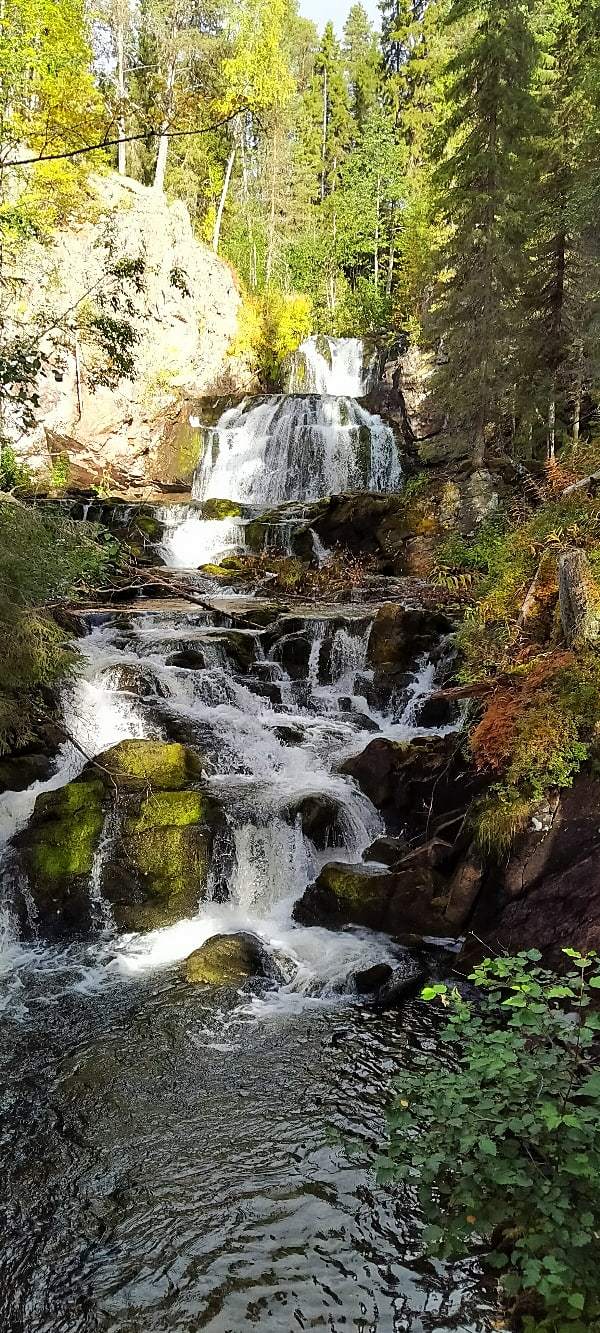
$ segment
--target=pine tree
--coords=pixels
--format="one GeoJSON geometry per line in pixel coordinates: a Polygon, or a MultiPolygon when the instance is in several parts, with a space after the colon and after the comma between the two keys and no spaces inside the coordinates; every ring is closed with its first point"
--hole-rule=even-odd
{"type": "Polygon", "coordinates": [[[530,270],[525,295],[521,401],[528,428],[544,420],[547,457],[554,458],[558,428],[566,429],[569,406],[573,435],[578,438],[583,387],[595,361],[593,332],[597,321],[598,253],[585,200],[598,166],[587,157],[586,144],[597,120],[597,98],[585,75],[596,59],[600,37],[587,5],[578,0],[544,0],[537,15],[540,32],[541,61],[538,82],[539,128],[533,147],[526,202],[530,216],[531,236],[529,247],[530,270]]]}
{"type": "Polygon", "coordinates": [[[335,190],[339,184],[342,168],[352,140],[352,119],[350,111],[348,90],[340,47],[334,32],[333,26],[330,21],[325,28],[320,48],[315,61],[315,75],[312,92],[312,107],[314,120],[320,127],[320,144],[319,195],[321,201],[335,190]]]}
{"type": "Polygon", "coordinates": [[[460,36],[460,47],[449,63],[448,110],[436,180],[441,221],[449,231],[442,264],[447,276],[441,284],[436,321],[445,341],[448,363],[438,374],[439,385],[455,415],[473,435],[473,467],[482,467],[486,440],[504,406],[510,378],[510,356],[518,325],[518,295],[522,282],[522,248],[527,226],[523,211],[523,175],[526,162],[526,146],[537,118],[531,84],[537,55],[528,0],[455,0],[448,17],[456,40],[460,36]]]}
{"type": "Polygon", "coordinates": [[[381,77],[381,60],[378,41],[365,9],[361,3],[353,5],[349,12],[344,28],[344,38],[343,51],[350,92],[351,111],[358,135],[362,131],[368,116],[376,103],[381,77]]]}

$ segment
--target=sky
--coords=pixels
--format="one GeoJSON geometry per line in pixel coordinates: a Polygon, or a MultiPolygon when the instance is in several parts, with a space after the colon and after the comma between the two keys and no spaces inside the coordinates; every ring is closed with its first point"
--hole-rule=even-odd
{"type": "MultiPolygon", "coordinates": [[[[304,16],[313,19],[321,29],[327,21],[331,20],[340,34],[353,0],[300,0],[299,10],[304,16]]],[[[377,0],[362,0],[363,5],[378,28],[380,18],[377,0]]]]}

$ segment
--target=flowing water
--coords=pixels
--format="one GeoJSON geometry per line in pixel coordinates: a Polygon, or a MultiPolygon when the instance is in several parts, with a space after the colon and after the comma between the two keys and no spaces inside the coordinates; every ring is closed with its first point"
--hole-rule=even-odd
{"type": "MultiPolygon", "coordinates": [[[[367,606],[300,608],[281,614],[267,630],[252,628],[252,602],[215,595],[211,611],[172,601],[88,614],[87,635],[78,642],[82,670],[63,698],[66,740],[50,780],[2,797],[1,837],[4,844],[0,949],[4,1115],[2,1123],[3,1243],[0,1264],[0,1327],[10,1333],[229,1333],[264,1327],[282,1333],[312,1329],[379,1333],[488,1330],[493,1312],[474,1267],[436,1265],[421,1257],[419,1218],[409,1191],[377,1185],[375,1166],[384,1135],[384,1105],[394,1078],[418,1045],[435,1049],[436,1037],[424,1005],[384,1016],[359,1004],[352,974],[380,961],[409,969],[412,960],[388,938],[365,931],[299,927],[292,919],[292,906],[328,859],[356,862],[383,828],[378,812],[339,768],[342,759],[363,749],[375,733],[402,740],[421,733],[419,709],[434,686],[436,667],[424,658],[396,693],[375,698],[367,650],[375,608],[367,606]],[[215,848],[208,897],[191,918],[144,935],[118,933],[103,893],[103,868],[116,832],[110,812],[106,819],[88,884],[94,929],[89,937],[50,947],[37,932],[35,907],[10,840],[28,822],[39,792],[60,786],[80,772],[89,756],[128,736],[183,739],[204,756],[207,786],[228,814],[215,848]],[[180,962],[211,935],[241,928],[259,935],[278,965],[279,981],[233,991],[190,987],[180,962]],[[301,813],[305,800],[326,801],[330,816],[326,846],[304,832],[301,813]],[[28,939],[20,939],[13,907],[16,894],[28,903],[28,939]],[[204,662],[192,670],[173,664],[173,656],[194,650],[204,662]]],[[[263,402],[242,410],[243,425],[229,431],[228,491],[271,500],[270,480],[260,476],[269,456],[280,487],[289,466],[295,498],[306,499],[306,413],[319,417],[312,398],[282,399],[270,418],[263,402]],[[294,400],[304,425],[282,434],[277,413],[294,400]],[[250,448],[248,422],[253,412],[264,413],[250,448]]],[[[191,567],[244,541],[232,520],[206,520],[182,506],[165,527],[162,557],[173,569],[191,567]]],[[[332,475],[349,443],[325,399],[330,435],[320,436],[322,479],[332,475]]]]}

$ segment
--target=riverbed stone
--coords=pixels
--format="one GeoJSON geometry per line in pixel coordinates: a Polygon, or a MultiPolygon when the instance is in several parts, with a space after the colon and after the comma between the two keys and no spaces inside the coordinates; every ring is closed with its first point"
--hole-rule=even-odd
{"type": "Polygon", "coordinates": [[[186,959],[184,966],[184,975],[189,983],[217,986],[237,986],[250,977],[266,977],[272,974],[269,956],[262,941],[256,936],[248,932],[216,935],[209,939],[186,959]]]}
{"type": "Polygon", "coordinates": [[[414,663],[415,659],[433,647],[442,634],[446,634],[450,628],[450,622],[446,616],[438,612],[417,608],[409,608],[397,603],[386,603],[378,609],[370,634],[367,657],[368,662],[379,675],[395,677],[404,672],[414,663]]]}
{"type": "MultiPolygon", "coordinates": [[[[74,781],[55,791],[42,793],[37,799],[33,816],[28,826],[14,841],[29,882],[38,928],[49,938],[57,938],[70,931],[88,927],[90,923],[89,879],[104,822],[103,802],[104,790],[102,782],[90,776],[83,780],[74,781]]],[[[23,904],[23,923],[28,918],[23,904]]]]}
{"type": "Polygon", "coordinates": [[[294,908],[294,919],[304,925],[342,926],[352,924],[393,934],[404,931],[427,935],[447,933],[447,924],[443,916],[445,880],[431,866],[424,864],[396,868],[393,872],[383,872],[379,866],[362,864],[353,866],[332,862],[323,867],[314,885],[310,886],[294,908]]]}
{"type": "Polygon", "coordinates": [[[181,789],[201,776],[202,768],[201,760],[195,752],[179,743],[145,739],[133,739],[120,742],[97,757],[94,766],[102,781],[107,785],[128,788],[145,788],[161,791],[173,791],[181,789]]]}
{"type": "Polygon", "coordinates": [[[300,818],[304,835],[308,837],[318,849],[343,845],[343,837],[340,825],[341,810],[338,802],[326,793],[311,793],[298,800],[288,808],[288,815],[291,819],[300,818]]]}
{"type": "Polygon", "coordinates": [[[339,771],[346,776],[354,778],[362,790],[389,821],[392,831],[401,832],[412,841],[429,833],[448,810],[456,810],[457,800],[461,800],[463,811],[484,783],[472,770],[462,755],[454,735],[434,737],[417,737],[409,743],[395,742],[383,737],[372,740],[363,751],[344,762],[339,771]]]}

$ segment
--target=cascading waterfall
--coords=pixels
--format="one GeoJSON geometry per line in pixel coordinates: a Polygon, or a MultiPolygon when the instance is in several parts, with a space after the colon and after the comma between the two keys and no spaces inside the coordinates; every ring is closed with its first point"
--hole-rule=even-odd
{"type": "Polygon", "coordinates": [[[286,380],[286,391],[292,394],[316,393],[322,395],[338,395],[359,398],[367,391],[369,378],[365,363],[363,341],[357,338],[333,338],[326,335],[313,335],[304,341],[289,359],[286,380]]]}
{"type": "Polygon", "coordinates": [[[193,484],[193,495],[199,500],[226,497],[250,505],[271,505],[290,500],[311,500],[348,489],[397,490],[403,475],[392,428],[348,396],[320,396],[315,393],[301,396],[277,396],[244,401],[240,406],[228,409],[215,427],[207,428],[205,450],[193,484]]]}

